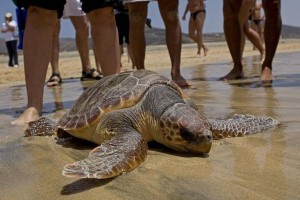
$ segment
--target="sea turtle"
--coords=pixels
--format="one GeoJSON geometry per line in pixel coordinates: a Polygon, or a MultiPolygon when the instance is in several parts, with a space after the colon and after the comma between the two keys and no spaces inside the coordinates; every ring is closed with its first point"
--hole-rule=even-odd
{"type": "Polygon", "coordinates": [[[89,156],[85,159],[65,166],[63,170],[63,175],[72,177],[104,179],[117,176],[133,169],[140,165],[145,160],[147,153],[147,142],[154,140],[176,151],[200,154],[209,153],[213,138],[218,139],[224,137],[240,136],[257,132],[279,123],[270,117],[257,117],[249,115],[237,115],[228,119],[209,119],[199,114],[195,105],[187,95],[176,84],[160,74],[146,70],[139,70],[131,72],[124,72],[117,75],[112,75],[104,78],[84,91],[82,95],[78,98],[73,107],[56,123],[51,118],[42,118],[30,123],[26,131],[27,135],[44,135],[59,131],[65,131],[75,137],[93,142],[100,145],[90,152],[89,156]]]}

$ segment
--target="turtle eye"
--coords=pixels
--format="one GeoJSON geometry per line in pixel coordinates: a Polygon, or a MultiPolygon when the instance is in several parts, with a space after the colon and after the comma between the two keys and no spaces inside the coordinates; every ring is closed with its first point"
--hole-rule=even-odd
{"type": "Polygon", "coordinates": [[[195,141],[197,138],[197,136],[193,133],[188,130],[189,129],[183,128],[181,129],[180,130],[180,134],[182,138],[188,141],[195,141]]]}

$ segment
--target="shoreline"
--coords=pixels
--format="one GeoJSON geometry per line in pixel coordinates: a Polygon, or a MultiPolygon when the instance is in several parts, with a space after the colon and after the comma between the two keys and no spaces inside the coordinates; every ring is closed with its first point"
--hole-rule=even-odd
{"type": "MultiPolygon", "coordinates": [[[[181,63],[181,69],[188,67],[206,64],[212,64],[222,62],[231,62],[231,57],[226,42],[210,42],[206,43],[209,49],[207,57],[196,55],[197,48],[195,43],[191,44],[182,44],[181,63]]],[[[18,68],[6,68],[7,56],[0,56],[0,87],[7,87],[15,85],[24,85],[25,83],[23,59],[23,55],[19,55],[19,60],[20,64],[18,68]]],[[[170,61],[166,45],[153,45],[151,46],[147,46],[145,63],[146,69],[157,71],[158,70],[170,68],[170,61]]],[[[80,78],[81,74],[81,67],[79,55],[77,51],[73,51],[71,52],[60,52],[60,57],[59,66],[62,78],[65,79],[80,78]]],[[[283,53],[300,51],[300,39],[282,39],[279,43],[276,54],[283,53]]],[[[255,55],[259,55],[259,52],[252,50],[252,45],[247,41],[244,52],[244,58],[255,55]]],[[[122,56],[122,71],[131,70],[131,63],[128,61],[127,54],[122,56]]],[[[91,51],[90,58],[92,66],[95,66],[93,51],[91,51]]],[[[51,75],[51,67],[49,65],[45,82],[51,75]]],[[[276,65],[274,68],[274,73],[276,73],[276,65]]],[[[125,48],[125,53],[127,52],[125,48]]]]}

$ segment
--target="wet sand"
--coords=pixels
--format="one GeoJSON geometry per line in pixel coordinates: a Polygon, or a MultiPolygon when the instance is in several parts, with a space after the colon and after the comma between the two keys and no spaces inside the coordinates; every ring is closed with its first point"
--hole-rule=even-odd
{"type": "MultiPolygon", "coordinates": [[[[64,165],[86,157],[89,151],[96,146],[77,140],[62,142],[57,142],[54,137],[23,137],[24,126],[13,126],[9,123],[21,113],[26,103],[26,94],[22,71],[22,66],[18,69],[9,69],[5,68],[4,58],[0,58],[0,96],[1,100],[0,107],[1,128],[0,135],[0,199],[95,199],[299,199],[300,173],[300,138],[299,134],[300,126],[300,107],[299,103],[300,93],[300,75],[299,70],[300,40],[281,42],[274,63],[274,80],[271,87],[263,87],[259,81],[260,65],[258,53],[251,50],[251,45],[247,46],[244,62],[246,79],[226,83],[218,81],[219,77],[227,73],[231,68],[229,54],[225,43],[212,43],[208,45],[210,49],[208,57],[196,57],[196,45],[184,45],[182,53],[182,74],[194,85],[186,91],[196,103],[201,113],[209,117],[225,116],[236,113],[272,116],[281,122],[280,126],[270,130],[250,136],[214,141],[209,157],[205,158],[186,154],[180,154],[156,144],[150,144],[147,160],[139,167],[131,172],[113,179],[105,180],[92,180],[68,178],[62,176],[61,172],[64,165]]],[[[76,52],[61,54],[61,66],[64,82],[61,87],[51,88],[45,88],[44,111],[44,116],[60,117],[65,111],[71,107],[74,101],[91,82],[81,83],[78,78],[80,74],[80,63],[76,52]]],[[[169,77],[170,67],[168,54],[164,46],[148,47],[146,66],[169,77]]],[[[131,69],[124,56],[123,60],[124,70],[131,69]]]]}

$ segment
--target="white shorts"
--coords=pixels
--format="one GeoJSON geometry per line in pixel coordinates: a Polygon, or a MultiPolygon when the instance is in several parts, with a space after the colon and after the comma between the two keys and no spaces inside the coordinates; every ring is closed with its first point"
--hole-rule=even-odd
{"type": "Polygon", "coordinates": [[[65,19],[70,17],[71,16],[82,16],[86,15],[82,10],[81,4],[83,4],[79,1],[81,0],[67,0],[65,6],[64,5],[63,17],[61,17],[65,19]]]}

